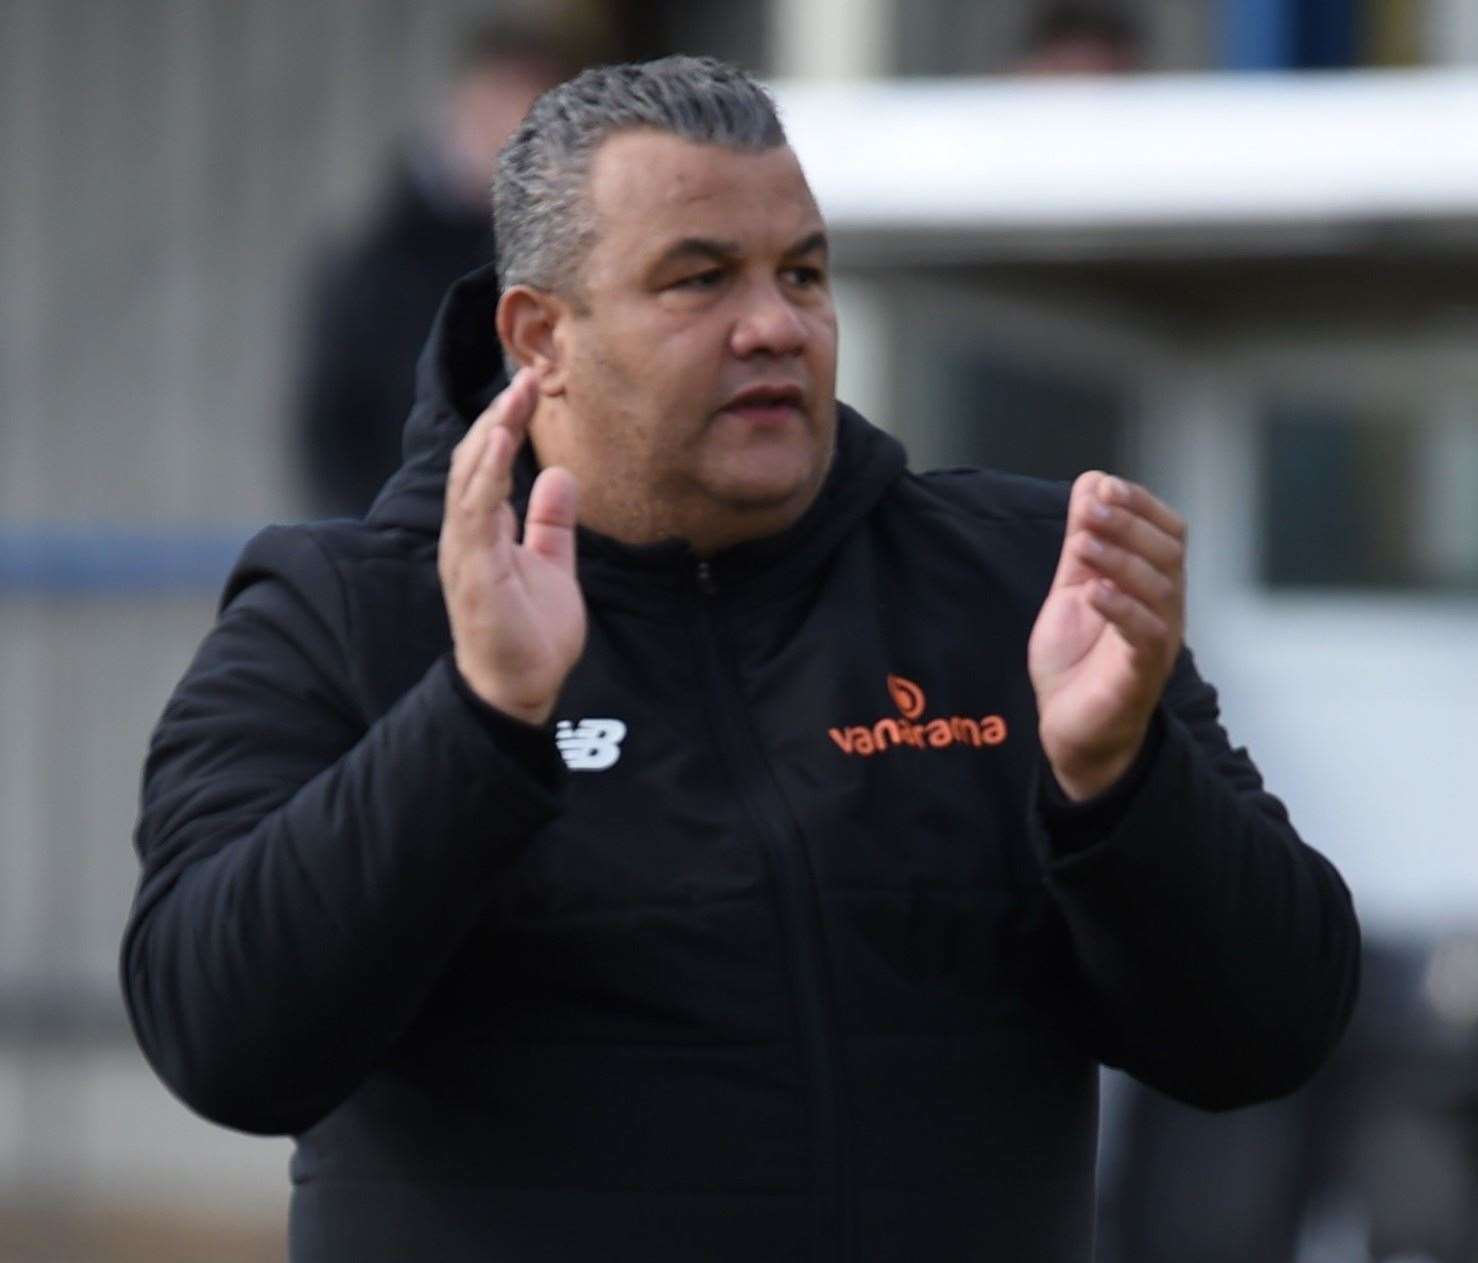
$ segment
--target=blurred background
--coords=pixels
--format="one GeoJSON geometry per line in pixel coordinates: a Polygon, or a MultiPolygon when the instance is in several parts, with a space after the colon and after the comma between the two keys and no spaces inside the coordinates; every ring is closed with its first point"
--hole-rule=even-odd
{"type": "Polygon", "coordinates": [[[1478,0],[1175,0],[1063,5],[1017,0],[625,0],[487,4],[461,0],[0,0],[0,1262],[282,1258],[289,1141],[241,1137],[196,1120],[157,1084],[132,1042],[117,993],[115,953],[135,874],[129,831],[150,727],[201,636],[234,551],[263,522],[361,510],[394,462],[416,351],[445,282],[487,255],[481,196],[493,152],[534,92],[586,62],[707,51],[768,77],[834,234],[843,337],[841,395],[905,440],[916,467],[975,462],[1059,478],[1102,465],[1147,481],[1193,521],[1191,642],[1222,695],[1233,741],[1247,744],[1309,839],[1342,866],[1367,927],[1366,991],[1335,1063],[1290,1100],[1220,1118],[1197,1114],[1106,1075],[1100,1258],[1113,1262],[1474,1263],[1478,1250],[1478,529],[1478,0]]]}

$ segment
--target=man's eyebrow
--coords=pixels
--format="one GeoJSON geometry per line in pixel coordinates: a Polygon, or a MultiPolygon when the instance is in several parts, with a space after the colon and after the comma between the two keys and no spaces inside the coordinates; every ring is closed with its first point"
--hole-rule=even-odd
{"type": "Polygon", "coordinates": [[[660,268],[693,255],[719,263],[725,263],[739,256],[742,250],[738,242],[696,237],[689,237],[676,242],[658,257],[655,266],[660,268]]]}
{"type": "Polygon", "coordinates": [[[799,240],[786,251],[787,257],[802,256],[817,252],[829,255],[829,244],[827,236],[824,230],[816,230],[799,240]]]}
{"type": "MultiPolygon", "coordinates": [[[[741,256],[743,252],[741,244],[734,241],[697,237],[689,237],[677,241],[662,253],[655,262],[654,267],[661,268],[694,256],[718,263],[727,263],[741,256]]],[[[799,239],[784,252],[786,257],[804,256],[818,251],[824,254],[829,252],[828,238],[824,230],[816,230],[799,239]]]]}

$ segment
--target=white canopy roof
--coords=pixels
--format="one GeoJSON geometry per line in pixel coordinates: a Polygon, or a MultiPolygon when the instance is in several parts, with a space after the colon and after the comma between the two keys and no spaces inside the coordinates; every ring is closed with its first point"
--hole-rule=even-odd
{"type": "Polygon", "coordinates": [[[1470,70],[1148,77],[1112,80],[921,80],[775,85],[784,122],[830,224],[839,232],[1152,229],[1192,225],[1318,224],[1376,220],[1478,218],[1478,75],[1470,70]]]}

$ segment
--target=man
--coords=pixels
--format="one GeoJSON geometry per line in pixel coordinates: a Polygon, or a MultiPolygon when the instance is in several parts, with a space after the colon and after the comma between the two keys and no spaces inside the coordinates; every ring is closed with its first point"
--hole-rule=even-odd
{"type": "Polygon", "coordinates": [[[1187,1101],[1223,1108],[1290,1090],[1338,1038],[1355,991],[1357,925],[1337,874],[1299,841],[1244,753],[1228,748],[1212,694],[1181,649],[1184,524],[1142,488],[1093,472],[1071,490],[986,473],[907,474],[899,445],[833,400],[836,340],[824,225],[765,93],[737,70],[678,58],[588,72],[543,97],[504,151],[495,192],[504,293],[486,272],[461,282],[442,311],[403,471],[364,523],[272,530],[252,542],[228,586],[222,616],[166,711],[149,756],[139,837],[144,873],[123,949],[124,984],[140,1041],[167,1083],[202,1114],[241,1129],[295,1134],[294,1259],[1086,1260],[1090,1255],[1097,1062],[1113,1062],[1187,1101]],[[500,344],[520,370],[502,392],[500,344]]]}
{"type": "Polygon", "coordinates": [[[337,247],[316,271],[308,300],[306,336],[296,400],[296,425],[306,487],[314,513],[360,516],[401,461],[401,429],[414,398],[416,363],[445,290],[457,277],[493,259],[494,239],[486,203],[498,152],[537,96],[582,66],[581,48],[568,35],[541,22],[504,16],[478,24],[462,39],[443,98],[431,125],[415,135],[399,154],[370,219],[354,239],[337,247]]]}
{"type": "Polygon", "coordinates": [[[1043,76],[1087,76],[1128,74],[1144,69],[1144,54],[1139,28],[1124,12],[1101,4],[1067,0],[1047,5],[1029,24],[1022,53],[1013,68],[1021,73],[1043,76]]]}

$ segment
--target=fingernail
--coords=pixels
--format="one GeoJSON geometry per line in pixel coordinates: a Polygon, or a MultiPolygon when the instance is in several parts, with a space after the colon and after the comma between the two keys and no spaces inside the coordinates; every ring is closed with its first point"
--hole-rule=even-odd
{"type": "Polygon", "coordinates": [[[1107,522],[1112,516],[1112,509],[1102,501],[1096,500],[1090,505],[1089,516],[1098,522],[1107,522]]]}

